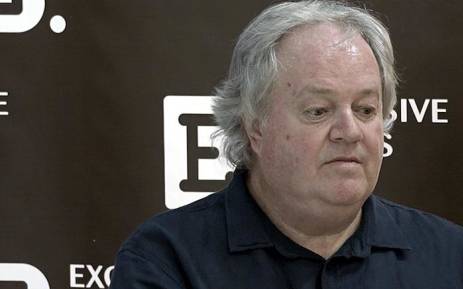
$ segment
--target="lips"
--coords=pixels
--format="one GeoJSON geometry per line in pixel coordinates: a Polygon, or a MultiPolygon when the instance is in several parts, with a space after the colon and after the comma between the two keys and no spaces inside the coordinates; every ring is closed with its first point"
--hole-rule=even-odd
{"type": "Polygon", "coordinates": [[[356,163],[360,164],[361,163],[359,159],[359,158],[352,156],[342,156],[334,158],[327,162],[328,163],[334,163],[338,162],[343,163],[356,163]]]}

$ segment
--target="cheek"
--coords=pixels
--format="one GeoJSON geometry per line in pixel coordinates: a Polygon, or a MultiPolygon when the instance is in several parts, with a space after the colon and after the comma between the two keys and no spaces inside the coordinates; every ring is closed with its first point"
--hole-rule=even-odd
{"type": "Polygon", "coordinates": [[[384,148],[384,134],[383,123],[382,121],[377,125],[376,132],[377,146],[380,154],[382,159],[382,157],[384,148]]]}
{"type": "Polygon", "coordinates": [[[262,149],[262,153],[261,157],[264,162],[268,162],[268,165],[279,165],[286,161],[286,159],[290,157],[289,154],[290,150],[289,148],[291,140],[291,136],[287,134],[275,133],[271,133],[273,134],[268,134],[263,143],[262,149]]]}
{"type": "Polygon", "coordinates": [[[313,133],[308,133],[307,131],[299,132],[295,130],[289,131],[287,129],[281,138],[276,138],[271,141],[275,143],[275,153],[279,153],[280,162],[285,164],[285,166],[304,171],[312,167],[312,165],[317,164],[321,153],[322,153],[322,147],[323,141],[319,141],[317,138],[317,132],[313,133]]]}
{"type": "Polygon", "coordinates": [[[323,144],[323,128],[312,129],[305,125],[300,123],[300,121],[287,113],[283,112],[279,114],[272,114],[272,117],[267,124],[262,145],[262,153],[261,157],[264,161],[268,160],[267,164],[273,166],[296,168],[302,169],[315,163],[321,151],[323,144]]]}
{"type": "Polygon", "coordinates": [[[384,145],[384,137],[383,126],[382,122],[378,122],[373,126],[369,128],[368,129],[366,140],[365,140],[367,148],[373,159],[376,160],[375,163],[379,163],[379,165],[381,164],[383,155],[384,145]]]}
{"type": "Polygon", "coordinates": [[[269,166],[278,167],[282,169],[289,167],[297,166],[301,159],[303,145],[300,136],[296,133],[289,127],[276,124],[272,129],[272,131],[267,133],[263,143],[261,159],[269,166]]]}

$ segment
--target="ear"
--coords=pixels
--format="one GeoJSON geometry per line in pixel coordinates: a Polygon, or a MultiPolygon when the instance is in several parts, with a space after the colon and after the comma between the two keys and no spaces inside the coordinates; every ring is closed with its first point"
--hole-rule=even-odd
{"type": "Polygon", "coordinates": [[[256,119],[254,119],[249,126],[246,127],[246,133],[250,142],[250,145],[253,152],[258,156],[259,156],[262,148],[263,138],[262,122],[256,119]]]}

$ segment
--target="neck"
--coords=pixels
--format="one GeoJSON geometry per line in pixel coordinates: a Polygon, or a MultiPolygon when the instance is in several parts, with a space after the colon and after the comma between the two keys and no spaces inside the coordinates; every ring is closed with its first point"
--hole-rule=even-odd
{"type": "Polygon", "coordinates": [[[311,202],[295,202],[291,199],[285,198],[285,194],[280,192],[274,192],[264,187],[257,177],[251,172],[248,176],[247,184],[251,194],[260,207],[278,229],[289,238],[299,245],[316,253],[326,259],[332,256],[356,230],[359,225],[362,213],[361,204],[350,207],[346,207],[332,206],[328,204],[320,204],[315,201],[311,202]]]}

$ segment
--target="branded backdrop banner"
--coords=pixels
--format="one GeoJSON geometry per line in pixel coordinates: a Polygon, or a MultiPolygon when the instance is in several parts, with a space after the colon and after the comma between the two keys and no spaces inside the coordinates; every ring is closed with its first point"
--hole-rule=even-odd
{"type": "MultiPolygon", "coordinates": [[[[231,169],[218,156],[219,139],[215,144],[209,138],[215,127],[210,108],[212,88],[225,76],[234,43],[244,26],[265,7],[278,1],[262,0],[213,1],[147,0],[121,1],[99,0],[0,0],[0,289],[108,288],[115,252],[121,243],[143,220],[156,213],[191,202],[223,187],[229,178],[231,169]]],[[[374,11],[390,28],[401,78],[398,105],[395,110],[396,124],[391,134],[385,135],[385,157],[381,177],[375,193],[397,202],[437,214],[463,225],[462,163],[463,99],[461,95],[463,36],[463,2],[456,0],[439,1],[435,0],[355,1],[374,11]]]]}

